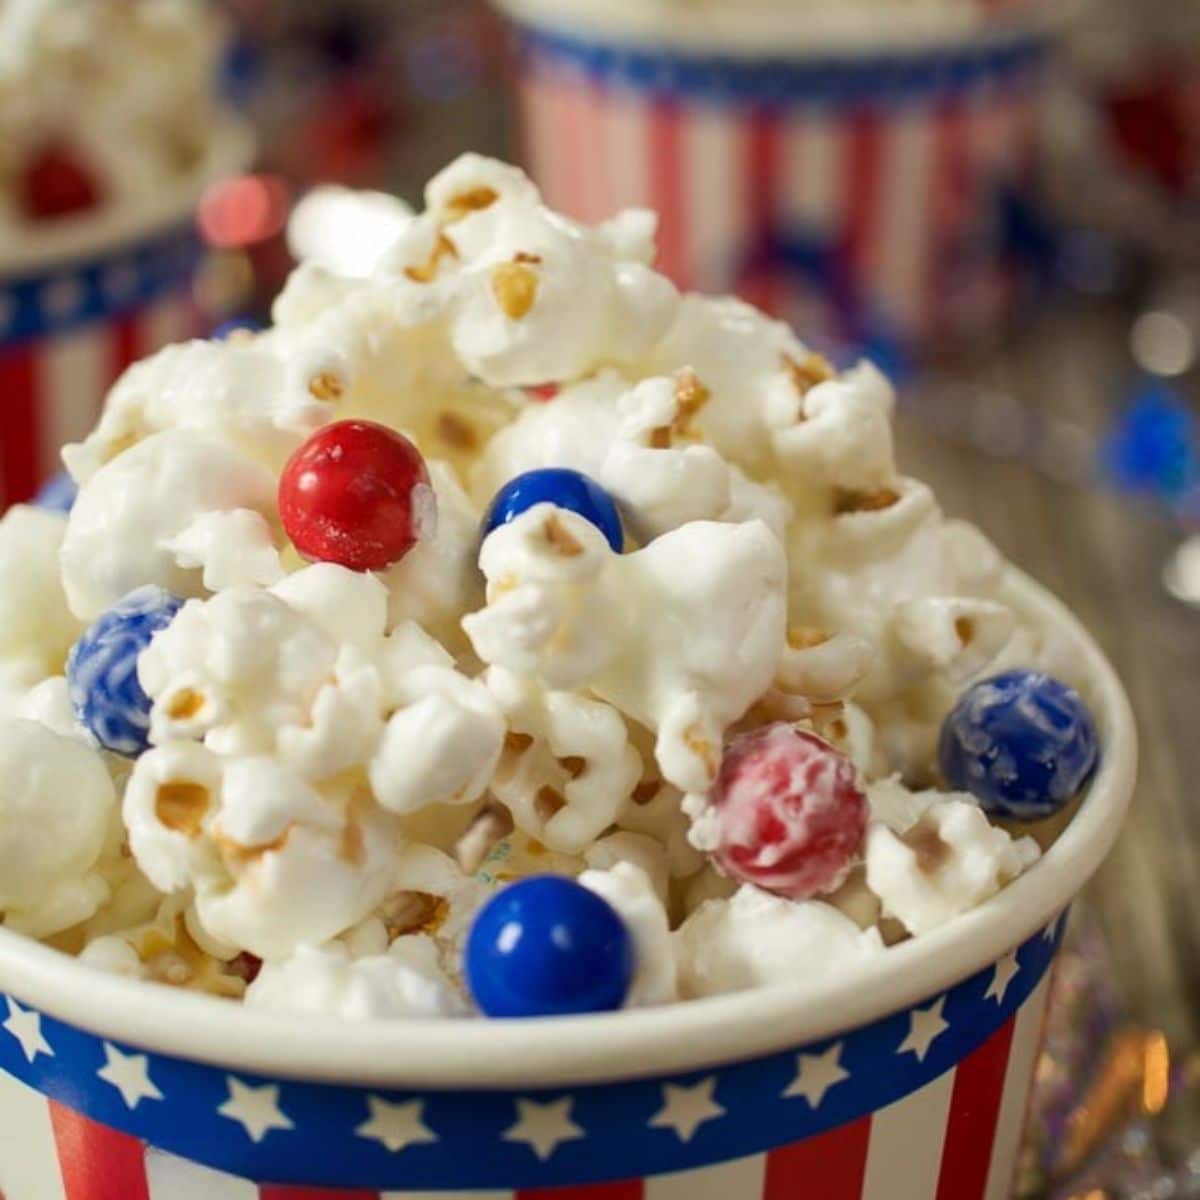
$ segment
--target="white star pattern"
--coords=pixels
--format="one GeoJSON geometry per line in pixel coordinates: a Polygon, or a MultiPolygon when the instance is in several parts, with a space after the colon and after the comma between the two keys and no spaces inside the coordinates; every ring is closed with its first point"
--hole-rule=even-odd
{"type": "Polygon", "coordinates": [[[572,1099],[568,1097],[544,1104],[524,1099],[516,1099],[519,1120],[502,1134],[504,1140],[528,1145],[540,1160],[545,1161],[551,1157],[560,1144],[584,1137],[584,1130],[571,1120],[572,1099]]]}
{"type": "Polygon", "coordinates": [[[137,290],[140,280],[138,271],[132,264],[122,262],[109,267],[102,276],[101,285],[107,297],[111,300],[120,301],[130,296],[137,290]]]}
{"type": "Polygon", "coordinates": [[[22,1009],[13,999],[7,998],[9,1017],[3,1023],[4,1028],[18,1041],[28,1061],[32,1063],[39,1053],[52,1058],[55,1054],[41,1032],[40,1014],[35,1011],[22,1009]]]}
{"type": "Polygon", "coordinates": [[[419,1101],[395,1104],[374,1096],[368,1096],[367,1103],[370,1116],[368,1120],[356,1128],[355,1132],[360,1137],[378,1142],[392,1153],[398,1153],[412,1145],[437,1141],[437,1135],[422,1121],[424,1105],[419,1101]]]}
{"type": "Polygon", "coordinates": [[[163,1100],[163,1094],[149,1077],[147,1056],[141,1055],[126,1055],[105,1041],[106,1065],[97,1072],[99,1078],[116,1088],[129,1109],[134,1110],[142,1100],[163,1100]]]}
{"type": "Polygon", "coordinates": [[[74,315],[82,306],[85,299],[84,285],[77,279],[72,277],[65,277],[53,281],[46,286],[42,295],[43,308],[52,318],[65,319],[74,315]]]}
{"type": "Polygon", "coordinates": [[[1060,924],[1065,916],[1065,910],[1055,916],[1043,931],[1042,936],[1043,940],[1051,944],[1056,938],[1060,924]]]}
{"type": "Polygon", "coordinates": [[[840,1065],[840,1058],[843,1047],[842,1043],[837,1043],[820,1055],[800,1054],[797,1061],[798,1071],[795,1079],[783,1094],[785,1098],[803,1096],[812,1110],[819,1108],[827,1091],[837,1084],[850,1078],[850,1074],[840,1065]]]}
{"type": "Polygon", "coordinates": [[[898,1048],[896,1053],[913,1052],[919,1061],[923,1061],[933,1042],[950,1027],[942,1017],[945,1001],[944,995],[927,1009],[914,1009],[910,1014],[910,1031],[898,1048]]]}
{"type": "Polygon", "coordinates": [[[652,1127],[672,1129],[683,1143],[689,1142],[694,1136],[699,1126],[707,1121],[723,1116],[726,1110],[712,1099],[716,1081],[715,1077],[709,1077],[690,1087],[667,1084],[663,1087],[664,1106],[648,1123],[652,1127]]]}
{"type": "Polygon", "coordinates": [[[253,1142],[258,1143],[272,1130],[289,1130],[294,1128],[293,1122],[280,1110],[278,1102],[279,1090],[277,1085],[250,1086],[229,1075],[227,1079],[229,1099],[216,1110],[219,1114],[240,1124],[253,1142]]]}
{"type": "Polygon", "coordinates": [[[1005,996],[1009,986],[1021,969],[1014,950],[1001,959],[995,964],[993,977],[985,994],[985,998],[994,998],[998,1004],[1003,1004],[1005,996]]]}

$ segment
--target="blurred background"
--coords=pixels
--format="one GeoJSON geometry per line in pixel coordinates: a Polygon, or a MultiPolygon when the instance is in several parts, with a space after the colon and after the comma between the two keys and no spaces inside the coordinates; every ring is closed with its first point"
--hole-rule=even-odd
{"type": "MultiPolygon", "coordinates": [[[[684,286],[740,293],[794,323],[802,337],[843,358],[867,352],[901,383],[900,441],[907,470],[933,483],[947,509],[976,521],[1008,555],[1063,596],[1104,644],[1128,684],[1145,739],[1138,805],[1119,850],[1087,894],[1063,969],[1018,1194],[1108,1200],[1200,1198],[1200,801],[1191,789],[1200,775],[1200,407],[1200,4],[1193,0],[1096,0],[1085,6],[1000,0],[945,0],[916,26],[898,1],[896,26],[829,30],[805,24],[775,43],[724,54],[695,26],[625,31],[603,16],[576,24],[549,0],[511,0],[520,23],[475,0],[222,0],[233,38],[220,56],[220,90],[253,127],[257,148],[204,182],[173,283],[186,289],[186,314],[169,331],[263,323],[297,252],[347,271],[365,270],[398,210],[387,203],[314,187],[333,184],[392,193],[419,207],[424,180],[466,148],[523,161],[556,208],[595,221],[630,203],[662,211],[661,265],[684,286]]],[[[58,443],[87,429],[112,370],[105,368],[51,422],[11,405],[0,435],[0,505],[28,496],[51,472],[58,443]]],[[[0,386],[27,386],[30,330],[0,338],[0,386]]],[[[28,288],[36,267],[23,260],[17,283],[28,288]]],[[[8,249],[0,242],[0,301],[8,249]]]]}

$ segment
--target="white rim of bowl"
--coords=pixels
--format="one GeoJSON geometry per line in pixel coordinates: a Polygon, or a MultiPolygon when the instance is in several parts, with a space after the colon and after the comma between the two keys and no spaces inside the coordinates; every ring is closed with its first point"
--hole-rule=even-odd
{"type": "Polygon", "coordinates": [[[1012,567],[1004,596],[1034,624],[1069,640],[1079,657],[1079,680],[1098,721],[1104,757],[1082,805],[1063,833],[1034,867],[988,902],[935,931],[900,944],[829,984],[798,995],[787,984],[656,1008],[578,1017],[507,1020],[406,1019],[360,1023],[259,1012],[226,1001],[102,973],[19,934],[0,928],[0,988],[58,1019],[113,1040],[163,1054],[268,1076],[368,1086],[480,1089],[548,1087],[671,1074],[779,1052],[857,1028],[937,994],[988,965],[1047,926],[1071,901],[1109,853],[1132,795],[1137,761],[1136,733],[1130,707],[1116,675],[1095,643],[1060,601],[1012,567]]]}
{"type": "Polygon", "coordinates": [[[1052,35],[1073,21],[1082,7],[1081,0],[1030,1],[999,11],[965,3],[938,3],[907,6],[885,0],[825,0],[807,4],[743,5],[724,0],[705,8],[659,0],[627,0],[622,5],[603,0],[493,0],[497,7],[520,25],[581,38],[648,48],[673,49],[684,53],[733,57],[766,55],[801,59],[834,53],[853,58],[889,53],[920,54],[1035,35],[1052,35]]]}
{"type": "Polygon", "coordinates": [[[190,172],[162,186],[138,205],[113,204],[93,214],[65,218],[20,229],[21,241],[0,251],[0,279],[36,274],[74,261],[100,258],[118,247],[143,241],[190,220],[204,192],[213,182],[247,169],[255,154],[255,139],[248,125],[234,117],[223,117],[212,133],[204,159],[190,172]]]}

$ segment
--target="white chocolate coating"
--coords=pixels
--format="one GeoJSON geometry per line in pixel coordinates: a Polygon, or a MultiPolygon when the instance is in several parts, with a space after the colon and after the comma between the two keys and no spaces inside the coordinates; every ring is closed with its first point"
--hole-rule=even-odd
{"type": "Polygon", "coordinates": [[[108,896],[108,887],[97,871],[117,797],[101,755],[74,737],[67,737],[33,720],[0,719],[0,903],[7,925],[34,936],[49,936],[91,917],[108,896]]]}
{"type": "Polygon", "coordinates": [[[82,486],[68,522],[61,550],[62,580],[71,610],[82,621],[93,620],[137,587],[153,583],[182,596],[197,596],[218,583],[214,577],[205,582],[206,552],[222,563],[221,582],[230,583],[230,571],[243,561],[248,583],[262,584],[261,556],[274,509],[274,482],[269,472],[240,454],[230,445],[177,428],[150,436],[105,464],[82,486]],[[251,519],[237,525],[226,525],[216,540],[208,535],[213,514],[249,513],[251,519]],[[227,539],[231,535],[249,538],[248,553],[243,558],[227,539]]]}
{"type": "Polygon", "coordinates": [[[301,944],[288,960],[265,964],[257,978],[247,987],[245,1003],[252,1007],[282,1012],[332,1016],[349,1020],[450,1016],[462,1010],[447,982],[441,977],[436,949],[429,938],[417,935],[396,939],[385,953],[355,957],[343,943],[334,942],[320,948],[301,944]]]}
{"type": "Polygon", "coordinates": [[[142,871],[164,894],[192,890],[199,926],[214,938],[269,960],[288,956],[300,943],[325,941],[363,920],[390,891],[400,844],[394,820],[349,785],[320,789],[266,757],[223,758],[195,742],[169,742],[141,756],[134,769],[124,797],[124,817],[132,850],[142,871]]]}
{"type": "Polygon", "coordinates": [[[932,804],[906,832],[898,834],[881,822],[869,830],[866,843],[866,878],[868,887],[879,897],[885,914],[899,919],[912,934],[926,933],[983,902],[1036,861],[1040,854],[1037,844],[1030,836],[1015,840],[1003,830],[992,826],[970,797],[946,796],[932,804]]]}
{"type": "Polygon", "coordinates": [[[775,983],[811,988],[982,903],[1034,861],[1037,848],[994,827],[969,798],[939,793],[933,741],[963,685],[997,662],[1070,672],[1070,661],[1020,628],[1000,599],[1005,564],[977,530],[944,518],[929,488],[901,473],[894,459],[891,385],[868,363],[840,373],[782,325],[737,300],[682,296],[653,270],[655,218],[634,210],[590,229],[548,211],[519,170],[467,154],[429,183],[426,212],[402,220],[369,275],[339,276],[314,261],[297,268],[274,308],[275,327],[253,337],[169,348],[126,373],[94,434],[64,455],[82,489],[70,519],[18,508],[0,522],[0,735],[26,755],[0,802],[23,814],[40,799],[42,758],[86,781],[48,811],[84,803],[90,818],[43,845],[21,824],[0,849],[26,858],[31,883],[0,899],[7,922],[41,934],[68,926],[96,967],[236,997],[267,1008],[359,1019],[463,1012],[463,947],[478,907],[508,882],[545,871],[575,876],[610,902],[630,928],[638,963],[629,1005],[655,1004],[775,983]],[[871,803],[868,833],[828,900],[796,903],[726,879],[715,867],[714,787],[729,737],[782,720],[819,734],[856,764],[871,803]],[[409,435],[425,457],[438,505],[438,527],[402,560],[375,574],[301,560],[279,522],[277,486],[286,460],[316,429],[357,416],[409,435]],[[77,731],[60,672],[79,630],[133,589],[153,582],[188,601],[138,658],[138,678],[150,702],[150,750],[133,762],[95,753],[77,731]],[[533,505],[482,536],[483,512],[513,476],[547,466],[584,471],[615,500],[625,537],[619,552],[585,516],[547,501],[533,505]],[[247,955],[265,963],[247,992],[247,955]],[[32,911],[35,882],[52,900],[32,911]]]}
{"type": "Polygon", "coordinates": [[[69,650],[83,628],[68,606],[59,566],[59,554],[68,522],[56,513],[17,504],[0,517],[0,679],[9,687],[28,686],[62,670],[69,650]]]}
{"type": "Polygon", "coordinates": [[[631,1007],[668,1003],[678,998],[677,971],[667,914],[649,876],[639,867],[628,861],[616,863],[606,870],[589,869],[579,876],[579,882],[609,902],[624,921],[631,934],[635,959],[635,974],[624,1006],[631,1007]]]}
{"type": "Polygon", "coordinates": [[[830,904],[818,900],[792,902],[744,884],[730,899],[712,899],[702,903],[675,935],[682,993],[688,997],[699,997],[772,984],[786,984],[798,988],[817,986],[832,974],[885,949],[876,929],[864,931],[830,904]]]}

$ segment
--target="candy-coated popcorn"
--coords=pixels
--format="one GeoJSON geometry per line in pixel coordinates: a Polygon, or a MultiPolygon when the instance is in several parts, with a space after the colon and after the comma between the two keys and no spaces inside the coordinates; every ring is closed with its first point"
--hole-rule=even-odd
{"type": "Polygon", "coordinates": [[[0,914],[11,927],[78,948],[92,967],[282,1011],[355,1019],[580,1012],[660,1004],[774,984],[815,991],[978,907],[1035,865],[1039,846],[993,822],[1068,806],[1095,767],[1095,734],[1081,698],[1054,690],[1072,682],[1072,656],[1008,609],[1003,558],[976,529],[943,515],[931,490],[895,464],[891,384],[869,363],[838,370],[791,330],[738,300],[682,295],[654,269],[655,217],[632,210],[592,228],[551,213],[519,169],[467,154],[429,182],[425,212],[397,219],[370,272],[343,277],[312,261],[293,272],[265,330],[169,348],[125,372],[92,435],[63,453],[79,496],[63,509],[17,508],[0,520],[0,855],[0,914]],[[91,677],[88,627],[121,616],[128,595],[154,598],[91,677]]]}

